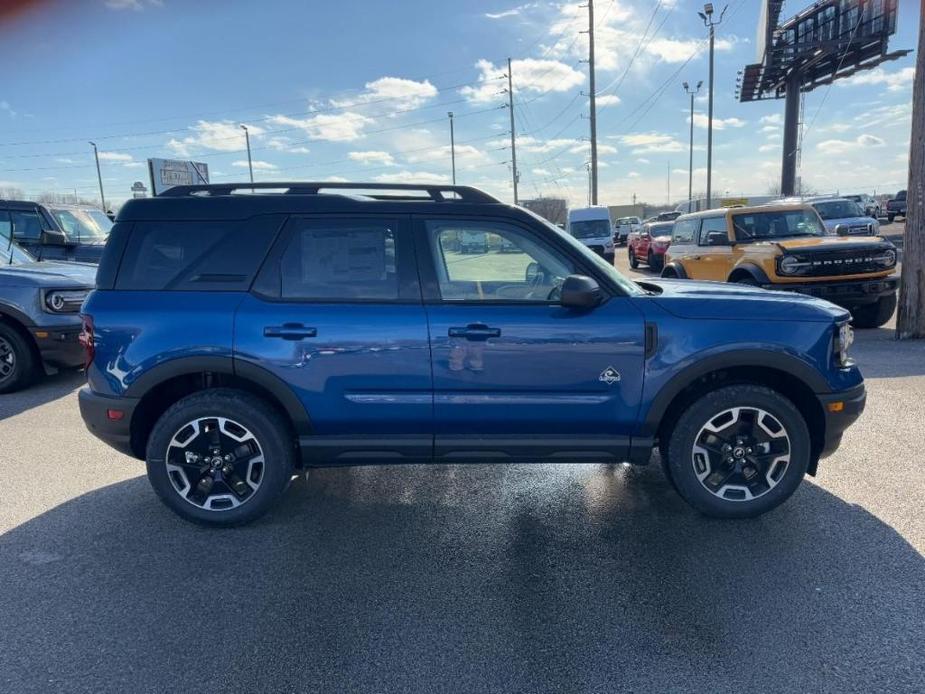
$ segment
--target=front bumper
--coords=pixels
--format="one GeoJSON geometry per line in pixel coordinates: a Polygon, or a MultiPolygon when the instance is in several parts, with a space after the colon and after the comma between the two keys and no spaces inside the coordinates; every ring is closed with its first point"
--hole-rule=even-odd
{"type": "Polygon", "coordinates": [[[813,283],[787,284],[763,284],[762,288],[783,291],[793,291],[824,299],[843,307],[848,308],[875,302],[881,297],[896,292],[898,285],[898,277],[892,276],[873,280],[829,281],[813,283]]]}
{"type": "Polygon", "coordinates": [[[85,359],[85,350],[78,340],[81,329],[77,327],[58,328],[52,327],[33,327],[30,331],[39,350],[43,362],[57,368],[74,368],[83,366],[85,359]]]}
{"type": "Polygon", "coordinates": [[[866,386],[862,383],[857,386],[846,391],[819,395],[818,397],[824,413],[825,423],[825,433],[823,446],[819,457],[823,458],[829,456],[839,447],[844,431],[856,421],[863,412],[866,402],[866,386]]]}
{"type": "Polygon", "coordinates": [[[138,404],[138,399],[121,397],[117,398],[107,397],[94,393],[87,385],[79,390],[78,396],[80,413],[88,430],[98,438],[117,450],[130,456],[136,457],[131,447],[131,422],[134,411],[138,404]],[[122,412],[122,419],[115,420],[110,416],[110,409],[122,412]]]}

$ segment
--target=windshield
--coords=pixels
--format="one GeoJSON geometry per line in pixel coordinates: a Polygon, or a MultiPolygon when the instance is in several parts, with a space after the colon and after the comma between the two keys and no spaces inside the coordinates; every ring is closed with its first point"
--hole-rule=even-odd
{"type": "Polygon", "coordinates": [[[856,202],[848,200],[840,200],[836,201],[815,203],[814,206],[820,216],[824,220],[841,219],[845,218],[863,216],[863,214],[856,202]]]}
{"type": "Polygon", "coordinates": [[[581,239],[585,239],[609,237],[611,233],[609,220],[603,219],[598,220],[576,221],[570,222],[569,227],[570,233],[576,238],[581,239]]]}
{"type": "Polygon", "coordinates": [[[803,236],[823,236],[826,232],[817,215],[807,210],[796,210],[757,212],[733,215],[733,221],[736,239],[740,241],[765,240],[771,240],[779,238],[803,236]]]}
{"type": "Polygon", "coordinates": [[[626,225],[639,224],[640,222],[638,217],[626,217],[618,219],[617,225],[626,225]]]}
{"type": "Polygon", "coordinates": [[[60,208],[51,207],[51,212],[71,240],[102,241],[106,239],[113,225],[109,219],[100,209],[60,208]]]}
{"type": "Polygon", "coordinates": [[[628,295],[639,296],[647,294],[640,287],[619,273],[613,265],[607,262],[602,258],[559,228],[531,211],[525,210],[529,215],[562,238],[584,258],[605,274],[628,295]]]}
{"type": "Polygon", "coordinates": [[[4,224],[2,219],[0,219],[0,265],[15,265],[32,262],[35,260],[31,255],[22,249],[16,244],[10,242],[8,225],[4,229],[4,224]]]}
{"type": "Polygon", "coordinates": [[[675,223],[654,223],[647,226],[648,231],[652,237],[661,236],[670,236],[675,223]]]}

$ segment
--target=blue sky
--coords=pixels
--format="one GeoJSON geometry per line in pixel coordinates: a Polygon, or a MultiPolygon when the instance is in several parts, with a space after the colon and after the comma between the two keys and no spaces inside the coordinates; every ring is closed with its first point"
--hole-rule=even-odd
{"type": "MultiPolygon", "coordinates": [[[[249,125],[257,180],[313,179],[449,181],[447,110],[455,113],[458,182],[479,185],[504,198],[511,197],[508,111],[504,109],[506,57],[512,56],[521,197],[560,195],[579,205],[586,199],[588,142],[585,51],[586,11],[574,3],[491,0],[483,2],[263,0],[259,3],[230,0],[33,0],[18,11],[0,15],[0,188],[16,187],[30,194],[77,191],[85,198],[97,197],[97,184],[89,139],[99,143],[107,198],[116,201],[127,198],[132,181],[147,179],[144,161],[152,155],[208,161],[214,180],[247,180],[242,122],[249,125]]],[[[705,31],[696,14],[703,2],[683,0],[597,0],[600,202],[666,201],[669,175],[673,202],[687,197],[688,105],[680,83],[707,79],[705,31]],[[648,25],[650,40],[638,45],[648,25]]],[[[914,55],[909,56],[806,96],[802,177],[819,191],[895,191],[906,183],[914,55]]],[[[734,99],[735,72],[754,60],[759,0],[733,0],[717,35],[713,188],[719,192],[763,194],[779,179],[782,101],[741,104],[734,99]]],[[[919,18],[916,0],[899,0],[901,20],[891,48],[915,48],[919,18]]],[[[695,191],[705,188],[705,99],[697,98],[695,122],[695,191]]],[[[809,3],[786,1],[785,18],[809,3]]]]}

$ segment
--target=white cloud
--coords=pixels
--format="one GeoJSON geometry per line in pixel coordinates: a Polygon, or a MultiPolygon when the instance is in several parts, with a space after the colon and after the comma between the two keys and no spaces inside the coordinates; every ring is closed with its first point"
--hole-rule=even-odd
{"type": "MultiPolygon", "coordinates": [[[[450,161],[451,155],[451,147],[448,145],[441,145],[410,154],[405,157],[409,163],[439,161],[441,162],[450,161]]],[[[456,145],[455,152],[457,164],[471,164],[483,161],[486,157],[482,151],[471,145],[456,145]]]]}
{"type": "Polygon", "coordinates": [[[102,161],[125,162],[129,162],[133,161],[132,155],[124,153],[105,151],[100,151],[98,154],[99,159],[102,161]]]}
{"type": "Polygon", "coordinates": [[[885,85],[888,91],[901,91],[911,87],[915,72],[915,67],[905,67],[895,72],[888,72],[881,67],[872,70],[859,73],[848,78],[836,81],[839,86],[885,85]]]}
{"type": "Polygon", "coordinates": [[[549,170],[542,168],[535,168],[530,171],[535,175],[546,177],[553,175],[549,170]]]}
{"type": "Polygon", "coordinates": [[[499,11],[494,13],[485,11],[484,16],[489,19],[499,19],[521,15],[520,14],[525,10],[536,7],[538,3],[534,2],[532,3],[528,3],[513,7],[509,9],[499,11]]]}
{"type": "Polygon", "coordinates": [[[641,176],[641,174],[635,171],[630,171],[627,175],[627,177],[632,178],[636,178],[641,176]]]}
{"type": "MultiPolygon", "coordinates": [[[[277,169],[277,165],[266,161],[258,160],[253,160],[251,163],[253,169],[259,171],[273,171],[277,169]]],[[[238,160],[233,162],[232,161],[232,166],[240,168],[249,168],[249,162],[246,160],[238,160]]]]}
{"type": "Polygon", "coordinates": [[[266,139],[265,146],[276,151],[284,152],[294,154],[309,154],[310,149],[302,145],[294,145],[291,139],[284,136],[276,136],[266,139]]]}
{"type": "Polygon", "coordinates": [[[621,99],[616,95],[601,95],[596,98],[596,105],[601,106],[616,105],[621,103],[621,99]]]}
{"type": "Polygon", "coordinates": [[[439,183],[444,184],[450,182],[450,177],[446,175],[423,171],[414,172],[405,170],[399,172],[382,174],[374,177],[374,181],[381,182],[408,183],[417,183],[421,184],[434,183],[439,183]]]}
{"type": "Polygon", "coordinates": [[[775,133],[779,132],[779,126],[769,125],[760,128],[761,132],[770,133],[775,133]]]}
{"type": "Polygon", "coordinates": [[[375,164],[389,166],[395,165],[394,157],[389,153],[384,151],[352,151],[347,154],[349,159],[365,164],[375,164]]]}
{"type": "Polygon", "coordinates": [[[769,152],[778,150],[779,146],[776,144],[763,144],[758,147],[758,152],[769,152]]]}
{"type": "MultiPolygon", "coordinates": [[[[645,51],[660,58],[663,62],[676,63],[687,61],[695,52],[704,50],[705,44],[701,39],[656,39],[646,43],[645,51]]],[[[735,41],[727,39],[716,39],[715,44],[715,51],[731,51],[735,41]]]]}
{"type": "Polygon", "coordinates": [[[687,146],[683,144],[670,135],[657,133],[642,133],[638,134],[622,136],[620,140],[623,144],[631,148],[634,155],[653,153],[667,153],[687,151],[687,146]]]}
{"type": "Polygon", "coordinates": [[[439,94],[437,88],[427,80],[421,82],[397,77],[384,77],[365,84],[365,92],[357,97],[330,100],[331,105],[338,107],[350,107],[362,104],[387,100],[397,110],[416,108],[439,94]]]}
{"type": "MultiPolygon", "coordinates": [[[[568,91],[582,84],[585,78],[583,73],[564,63],[554,60],[529,58],[512,61],[512,81],[515,94],[530,92],[561,92],[568,91]]],[[[473,103],[487,103],[500,99],[502,90],[506,87],[506,82],[497,78],[506,73],[506,67],[499,67],[487,60],[481,59],[476,65],[480,72],[479,82],[478,86],[465,86],[459,92],[473,103]]]]}
{"type": "Polygon", "coordinates": [[[761,117],[760,121],[762,124],[775,125],[783,125],[783,119],[782,114],[776,113],[770,115],[761,117]]]}
{"type": "Polygon", "coordinates": [[[651,163],[649,159],[643,158],[642,159],[641,157],[636,159],[637,163],[647,164],[651,163]]]}
{"type": "MultiPolygon", "coordinates": [[[[736,128],[744,126],[746,122],[740,119],[733,117],[724,119],[713,117],[713,126],[714,130],[722,130],[728,127],[732,127],[736,128]]],[[[695,113],[693,117],[695,127],[707,129],[709,120],[707,115],[702,113],[695,113]]],[[[690,122],[690,117],[688,117],[686,122],[690,122]]]]}
{"type": "Polygon", "coordinates": [[[859,148],[877,147],[885,145],[885,140],[879,137],[868,134],[863,134],[852,140],[847,140],[831,139],[820,142],[816,145],[818,150],[827,154],[840,154],[856,150],[859,148]]]}
{"type": "Polygon", "coordinates": [[[288,116],[280,115],[270,117],[269,121],[277,125],[303,129],[311,139],[335,142],[345,142],[359,139],[364,136],[363,129],[374,121],[358,113],[346,111],[339,114],[320,114],[302,119],[292,118],[288,116]]]}
{"type": "Polygon", "coordinates": [[[163,0],[105,0],[104,4],[108,9],[117,10],[129,10],[140,11],[148,7],[163,7],[163,0]]]}
{"type": "MultiPolygon", "coordinates": [[[[173,137],[166,146],[177,155],[186,157],[191,156],[193,149],[202,149],[222,151],[236,151],[245,149],[245,134],[239,123],[227,120],[219,121],[209,121],[201,120],[189,128],[193,134],[179,140],[173,137]]],[[[264,129],[257,126],[246,124],[252,138],[259,136],[264,133],[264,129]]]]}
{"type": "Polygon", "coordinates": [[[18,115],[16,111],[12,108],[8,101],[0,100],[0,110],[6,113],[10,118],[14,118],[18,115]]]}

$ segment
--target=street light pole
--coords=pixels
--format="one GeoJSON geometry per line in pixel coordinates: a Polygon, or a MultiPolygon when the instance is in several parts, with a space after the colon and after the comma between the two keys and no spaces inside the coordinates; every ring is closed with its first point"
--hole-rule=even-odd
{"type": "Polygon", "coordinates": [[[694,211],[690,209],[692,201],[692,183],[693,161],[693,144],[694,122],[694,99],[702,85],[702,81],[699,81],[694,90],[690,90],[688,82],[683,82],[683,87],[686,93],[690,95],[690,133],[689,156],[689,179],[688,212],[694,211]]]}
{"type": "Polygon", "coordinates": [[[593,0],[587,0],[589,27],[588,31],[589,39],[589,89],[590,135],[590,162],[591,184],[591,201],[589,206],[598,204],[598,166],[597,143],[596,102],[595,61],[595,52],[594,11],[593,0]]]}
{"type": "Polygon", "coordinates": [[[508,88],[510,124],[512,167],[513,197],[515,206],[518,204],[518,186],[519,174],[517,169],[516,150],[516,138],[513,97],[512,74],[512,63],[511,58],[507,58],[508,69],[507,73],[508,83],[508,88]]]}
{"type": "Polygon", "coordinates": [[[456,185],[455,147],[454,128],[454,115],[452,111],[448,112],[450,131],[451,157],[452,175],[452,181],[453,185],[456,185]]]}
{"type": "Polygon", "coordinates": [[[246,142],[246,146],[248,159],[248,163],[250,182],[254,183],[253,169],[252,162],[251,150],[249,140],[249,132],[247,126],[241,123],[240,128],[244,130],[245,134],[246,142]]]}
{"type": "Polygon", "coordinates": [[[711,189],[712,177],[712,141],[713,119],[714,71],[714,56],[715,26],[721,24],[728,5],[722,11],[718,21],[713,22],[713,4],[708,2],[704,6],[704,12],[697,12],[703,21],[705,26],[709,28],[709,67],[708,90],[708,122],[707,145],[707,174],[706,193],[708,209],[712,207],[712,193],[711,189]]]}
{"type": "Polygon", "coordinates": [[[104,193],[99,160],[97,145],[92,141],[88,143],[93,147],[100,192],[102,210],[106,214],[107,208],[104,193]]]}

